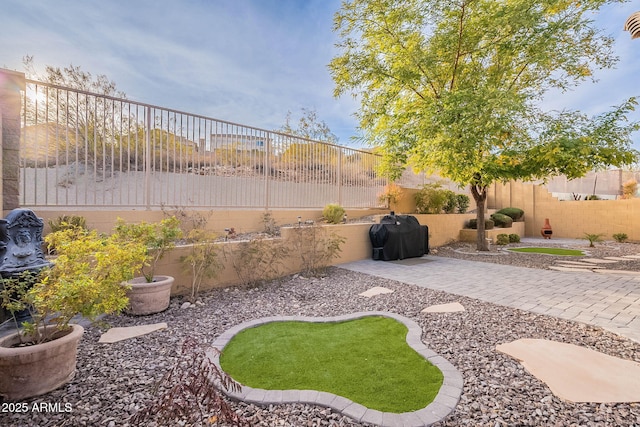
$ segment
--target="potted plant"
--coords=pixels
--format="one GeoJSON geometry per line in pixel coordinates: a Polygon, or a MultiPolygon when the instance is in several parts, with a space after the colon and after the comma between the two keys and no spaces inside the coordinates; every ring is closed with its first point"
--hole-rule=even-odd
{"type": "Polygon", "coordinates": [[[173,216],[156,223],[141,222],[136,224],[128,224],[119,218],[115,228],[115,233],[122,242],[139,242],[146,247],[147,257],[140,270],[141,275],[128,281],[130,287],[127,294],[129,299],[128,313],[136,315],[146,315],[161,312],[168,308],[170,301],[171,289],[175,279],[171,276],[163,275],[156,275],[157,264],[169,250],[173,249],[177,240],[183,236],[179,220],[173,216]]]}
{"type": "Polygon", "coordinates": [[[12,315],[17,326],[16,313],[28,309],[32,319],[23,323],[21,329],[0,339],[0,395],[9,400],[17,400],[46,393],[70,381],[74,376],[76,364],[77,346],[84,330],[80,325],[72,324],[71,320],[78,314],[92,321],[104,314],[118,313],[127,306],[126,290],[121,283],[132,278],[145,258],[145,247],[134,241],[124,244],[113,237],[100,235],[95,230],[91,231],[76,228],[69,228],[49,234],[44,238],[47,244],[56,248],[57,256],[53,266],[3,279],[0,300],[4,308],[12,315]]]}

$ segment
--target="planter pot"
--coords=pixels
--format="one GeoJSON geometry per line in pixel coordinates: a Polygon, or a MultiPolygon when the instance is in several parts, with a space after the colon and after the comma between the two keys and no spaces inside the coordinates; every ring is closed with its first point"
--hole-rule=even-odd
{"type": "Polygon", "coordinates": [[[8,400],[19,400],[47,393],[69,382],[75,376],[78,343],[85,331],[81,325],[72,325],[72,330],[58,338],[48,342],[25,347],[11,347],[21,341],[16,333],[0,338],[0,395],[8,400]]]}
{"type": "Polygon", "coordinates": [[[132,288],[126,293],[129,298],[129,305],[127,312],[134,315],[145,315],[157,313],[167,309],[170,302],[171,288],[174,282],[174,278],[170,276],[154,276],[154,281],[149,283],[144,277],[135,278],[127,282],[132,288]]]}

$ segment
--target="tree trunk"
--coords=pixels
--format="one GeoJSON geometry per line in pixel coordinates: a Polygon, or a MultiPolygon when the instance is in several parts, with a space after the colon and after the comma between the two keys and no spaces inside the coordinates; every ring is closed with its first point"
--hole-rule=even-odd
{"type": "Polygon", "coordinates": [[[487,195],[486,186],[474,185],[470,186],[477,208],[477,217],[476,215],[477,223],[477,251],[489,251],[488,243],[485,237],[485,210],[487,195]]]}

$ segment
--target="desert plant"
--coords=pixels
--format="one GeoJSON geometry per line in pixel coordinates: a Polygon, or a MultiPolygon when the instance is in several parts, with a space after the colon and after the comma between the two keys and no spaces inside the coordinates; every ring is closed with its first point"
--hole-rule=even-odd
{"type": "Polygon", "coordinates": [[[449,197],[446,189],[442,189],[441,183],[435,183],[431,184],[425,184],[415,195],[416,209],[419,214],[437,214],[441,213],[445,206],[449,197]]]}
{"type": "Polygon", "coordinates": [[[401,199],[403,195],[401,187],[396,184],[392,182],[385,186],[382,193],[378,195],[378,202],[384,204],[385,208],[390,208],[392,204],[398,203],[401,199]]]}
{"type": "Polygon", "coordinates": [[[587,195],[586,200],[600,200],[600,197],[597,195],[593,194],[588,196],[587,195]]]}
{"type": "Polygon", "coordinates": [[[521,209],[513,207],[506,207],[508,208],[504,208],[497,211],[496,214],[501,214],[506,215],[512,218],[513,221],[521,221],[524,215],[524,211],[521,209]]]}
{"type": "Polygon", "coordinates": [[[458,212],[462,214],[464,213],[468,210],[470,203],[470,197],[465,194],[457,194],[456,197],[456,205],[458,209],[458,212]]]}
{"type": "MultiPolygon", "coordinates": [[[[290,250],[281,239],[266,239],[262,237],[257,237],[247,241],[243,241],[238,243],[235,250],[228,255],[234,269],[243,284],[247,286],[251,286],[263,281],[271,280],[281,277],[284,269],[284,260],[290,255],[290,250]]],[[[227,254],[225,249],[225,258],[227,254]]]]}
{"type": "Polygon", "coordinates": [[[519,243],[520,241],[520,237],[518,234],[512,233],[513,234],[509,234],[509,242],[512,243],[519,243]]]}
{"type": "Polygon", "coordinates": [[[272,236],[278,236],[280,233],[279,227],[277,225],[275,220],[272,215],[271,211],[265,211],[262,215],[263,230],[267,235],[272,236]]]}
{"type": "Polygon", "coordinates": [[[443,191],[445,195],[445,203],[443,207],[443,209],[444,213],[451,214],[455,212],[457,205],[457,200],[456,193],[450,190],[447,189],[443,190],[443,191]]]}
{"type": "Polygon", "coordinates": [[[117,219],[115,230],[115,237],[123,242],[132,241],[143,243],[147,249],[147,263],[139,270],[149,284],[152,282],[158,262],[162,259],[166,252],[174,248],[177,240],[182,237],[182,231],[180,227],[180,221],[174,216],[162,220],[157,223],[148,223],[143,221],[136,224],[128,224],[120,218],[117,219]],[[148,271],[145,267],[149,267],[148,271]]]}
{"type": "Polygon", "coordinates": [[[508,228],[512,226],[513,219],[511,217],[504,214],[497,213],[493,213],[490,217],[494,222],[495,226],[504,228],[508,228]]]}
{"type": "Polygon", "coordinates": [[[594,234],[584,233],[585,239],[589,241],[590,244],[589,247],[595,247],[594,243],[599,242],[601,242],[604,235],[605,234],[594,234]]]}
{"type": "MultiPolygon", "coordinates": [[[[485,230],[493,229],[495,225],[493,220],[489,219],[485,219],[485,230]]],[[[473,218],[475,219],[470,219],[467,224],[467,227],[471,229],[477,229],[477,219],[473,218]]]]}
{"type": "Polygon", "coordinates": [[[122,242],[113,235],[109,236],[100,235],[94,230],[90,231],[75,227],[48,234],[45,238],[46,243],[55,246],[58,254],[54,267],[44,269],[36,273],[25,273],[21,276],[4,279],[0,296],[3,305],[13,316],[20,311],[29,310],[32,320],[24,323],[21,337],[29,342],[38,343],[45,342],[55,338],[59,333],[69,330],[69,321],[78,314],[90,320],[95,320],[99,315],[121,312],[127,305],[126,289],[122,284],[133,277],[135,273],[145,261],[146,253],[144,245],[136,241],[122,242]]]}
{"type": "Polygon", "coordinates": [[[612,235],[612,236],[616,242],[621,243],[623,243],[627,241],[628,239],[628,235],[625,233],[616,233],[612,235]]]}
{"type": "Polygon", "coordinates": [[[509,235],[507,234],[502,233],[497,235],[496,242],[497,245],[502,245],[500,246],[506,245],[510,243],[509,235]]]}
{"type": "Polygon", "coordinates": [[[218,258],[218,248],[215,242],[217,235],[210,231],[198,228],[194,228],[188,234],[186,240],[190,245],[188,254],[180,257],[184,272],[191,274],[191,291],[188,298],[192,303],[197,300],[203,279],[208,278],[216,277],[218,273],[223,267],[218,258]]]}
{"type": "Polygon", "coordinates": [[[345,214],[345,210],[340,205],[331,203],[325,206],[322,212],[324,219],[329,223],[333,224],[337,224],[341,223],[343,219],[345,214]]]}
{"type": "Polygon", "coordinates": [[[48,224],[52,232],[54,232],[69,228],[76,228],[87,229],[86,222],[86,218],[82,216],[72,215],[62,215],[53,220],[49,220],[48,224]]]}
{"type": "Polygon", "coordinates": [[[148,425],[153,422],[161,422],[163,426],[169,421],[175,421],[175,425],[185,421],[190,425],[216,425],[220,422],[234,426],[250,426],[249,422],[234,411],[224,398],[223,389],[236,392],[241,390],[241,386],[211,361],[208,354],[209,346],[200,344],[192,338],[188,337],[182,344],[181,356],[171,370],[167,372],[156,387],[152,401],[147,404],[132,416],[129,421],[134,425],[148,425]]]}
{"type": "Polygon", "coordinates": [[[629,180],[622,184],[622,199],[629,199],[634,198],[636,194],[638,189],[638,182],[634,179],[633,178],[629,180]]]}
{"type": "Polygon", "coordinates": [[[315,224],[311,224],[293,228],[293,251],[300,256],[302,274],[308,277],[317,277],[323,275],[333,259],[338,256],[341,251],[341,246],[347,239],[334,233],[329,234],[322,226],[315,224]]]}

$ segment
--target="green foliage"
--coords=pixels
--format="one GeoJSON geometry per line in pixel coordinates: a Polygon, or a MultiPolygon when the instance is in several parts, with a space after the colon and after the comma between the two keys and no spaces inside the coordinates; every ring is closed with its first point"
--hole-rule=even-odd
{"type": "Polygon", "coordinates": [[[192,228],[187,235],[186,241],[189,245],[189,251],[188,255],[180,256],[180,262],[182,263],[183,271],[191,276],[191,292],[188,299],[193,303],[197,300],[199,292],[203,279],[208,278],[216,277],[218,272],[222,270],[223,266],[219,261],[218,247],[215,242],[217,237],[216,234],[208,230],[200,228],[192,228]]]}
{"type": "Polygon", "coordinates": [[[49,220],[48,223],[51,229],[51,232],[54,232],[70,228],[76,228],[76,227],[87,230],[86,222],[86,218],[82,216],[72,215],[62,215],[53,220],[49,220]]]}
{"type": "Polygon", "coordinates": [[[496,213],[506,215],[510,217],[515,221],[521,221],[524,216],[524,211],[521,209],[513,207],[509,207],[498,210],[496,213]]]}
{"type": "Polygon", "coordinates": [[[625,233],[616,233],[612,235],[612,236],[616,242],[621,243],[623,243],[627,241],[628,239],[628,235],[625,233]]]}
{"type": "Polygon", "coordinates": [[[451,214],[455,212],[457,205],[457,194],[450,190],[444,190],[445,196],[446,196],[446,200],[444,205],[443,208],[444,213],[451,214]]]}
{"type": "Polygon", "coordinates": [[[341,245],[347,240],[335,233],[330,233],[320,225],[313,224],[293,228],[293,253],[297,254],[300,258],[301,264],[301,273],[307,277],[318,277],[323,275],[334,258],[338,257],[341,251],[341,245]]]}
{"type": "Polygon", "coordinates": [[[600,200],[600,197],[594,194],[592,195],[588,195],[586,198],[586,200],[600,200]]]}
{"type": "Polygon", "coordinates": [[[589,241],[590,244],[589,247],[595,247],[594,243],[600,242],[602,241],[602,237],[604,237],[604,234],[596,234],[584,233],[585,239],[589,241]]]}
{"type": "Polygon", "coordinates": [[[497,213],[495,213],[490,216],[494,223],[496,227],[508,228],[512,226],[513,219],[509,216],[503,214],[497,213]]]}
{"type": "MultiPolygon", "coordinates": [[[[267,281],[279,278],[283,275],[284,267],[284,261],[290,256],[290,250],[281,239],[266,239],[262,237],[258,237],[247,241],[239,242],[234,250],[229,255],[232,265],[243,285],[249,286],[253,286],[263,281],[267,281]]],[[[228,253],[225,250],[225,258],[228,253]]]]}
{"type": "Polygon", "coordinates": [[[124,242],[131,241],[143,243],[147,248],[147,265],[150,269],[141,268],[141,272],[147,282],[152,283],[158,261],[164,256],[166,252],[174,248],[177,240],[181,238],[183,234],[180,225],[180,221],[174,216],[162,220],[157,223],[148,223],[144,221],[137,224],[128,224],[119,217],[116,224],[115,233],[116,237],[124,242]]]}
{"type": "MultiPolygon", "coordinates": [[[[495,225],[494,221],[490,219],[485,219],[484,223],[485,225],[485,230],[493,229],[495,225]]],[[[477,229],[477,219],[470,219],[467,224],[467,227],[471,229],[477,229]]]]}
{"type": "Polygon", "coordinates": [[[498,234],[496,240],[496,244],[499,245],[503,246],[509,244],[510,242],[509,236],[508,234],[500,233],[502,234],[498,234]]]}
{"type": "Polygon", "coordinates": [[[519,243],[520,241],[520,237],[518,234],[512,233],[508,235],[509,241],[509,243],[519,243]]]}
{"type": "Polygon", "coordinates": [[[467,211],[470,204],[470,197],[465,194],[457,194],[456,197],[456,203],[458,210],[459,213],[463,214],[467,211]]]}
{"type": "Polygon", "coordinates": [[[126,288],[121,284],[134,277],[135,273],[145,261],[146,253],[144,245],[136,241],[123,242],[114,235],[109,236],[99,235],[95,230],[89,231],[74,227],[48,234],[45,238],[46,243],[55,247],[58,255],[53,268],[47,268],[25,279],[29,286],[23,286],[18,279],[3,279],[3,289],[1,293],[3,304],[13,315],[17,310],[30,309],[33,321],[23,324],[25,337],[34,342],[45,342],[57,333],[68,329],[70,320],[78,314],[92,320],[103,314],[118,313],[127,306],[126,288]]]}
{"type": "Polygon", "coordinates": [[[262,214],[263,232],[272,237],[277,236],[281,233],[278,226],[270,211],[266,211],[262,214]]]}
{"type": "Polygon", "coordinates": [[[604,4],[618,2],[603,0],[532,2],[527,0],[456,2],[421,0],[397,2],[386,0],[346,0],[334,17],[334,29],[338,34],[338,53],[329,66],[335,85],[334,95],[356,94],[360,102],[358,117],[365,139],[381,149],[389,178],[398,178],[408,165],[420,170],[434,171],[462,186],[469,185],[478,209],[478,221],[483,219],[488,186],[499,181],[543,179],[559,175],[575,178],[597,168],[632,164],[639,154],[632,146],[631,135],[640,128],[640,123],[627,120],[638,102],[633,97],[607,112],[592,118],[575,110],[542,111],[540,100],[551,90],[564,91],[590,78],[595,70],[612,67],[616,61],[613,51],[613,38],[603,35],[594,25],[592,14],[604,4]]]}
{"type": "Polygon", "coordinates": [[[338,141],[338,137],[332,133],[330,129],[326,123],[318,118],[317,113],[315,109],[301,108],[301,115],[297,124],[292,123],[291,111],[287,112],[284,125],[279,130],[284,133],[297,136],[304,138],[336,144],[338,141]]]}
{"type": "Polygon", "coordinates": [[[340,205],[336,204],[329,204],[324,207],[322,213],[324,218],[328,223],[333,224],[338,224],[342,222],[344,217],[345,211],[340,205]]]}
{"type": "Polygon", "coordinates": [[[425,184],[415,195],[416,209],[418,214],[438,214],[442,212],[445,206],[450,199],[449,194],[450,190],[443,189],[441,183],[434,183],[432,184],[425,184]]]}

